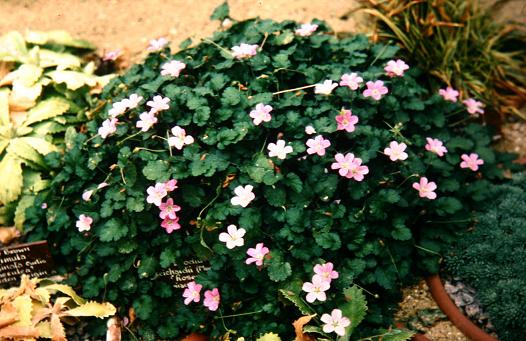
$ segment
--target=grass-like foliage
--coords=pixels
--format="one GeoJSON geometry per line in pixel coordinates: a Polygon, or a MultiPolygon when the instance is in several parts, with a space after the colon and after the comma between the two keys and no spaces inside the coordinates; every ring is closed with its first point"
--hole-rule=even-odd
{"type": "Polygon", "coordinates": [[[296,22],[253,19],[234,24],[229,30],[219,32],[191,48],[187,41],[175,55],[165,47],[114,80],[103,91],[104,103],[83,134],[71,135],[63,161],[58,153],[47,157],[48,165],[58,168],[50,190],[38,197],[37,204],[47,203],[47,210],[36,206],[27,212],[33,226],[29,239],[47,238],[55,246],[56,260],[72,285],[81,286],[86,297],[104,297],[118,305],[122,316],[133,306],[137,317],[129,329],[138,331],[141,339],[172,338],[196,329],[215,336],[227,334],[256,339],[260,333],[272,332],[291,338],[291,324],[299,314],[283,296],[283,290],[297,296],[304,310],[328,313],[346,304],[344,291],[355,283],[380,296],[369,295],[367,324],[387,325],[393,308],[389,299],[420,270],[437,271],[443,247],[454,238],[454,231],[470,224],[472,208],[487,198],[486,189],[490,181],[502,178],[502,155],[492,152],[488,129],[473,122],[461,104],[448,102],[416,83],[417,68],[388,77],[383,67],[397,54],[397,46],[371,44],[364,35],[339,39],[322,22],[312,34],[301,35],[296,22]],[[184,292],[158,279],[158,273],[187,258],[208,259],[211,269],[200,274],[184,292]],[[327,85],[354,71],[364,80],[353,91],[350,85],[327,85]],[[463,166],[461,155],[473,153],[479,158],[463,166]],[[373,80],[387,88],[387,94],[371,90],[373,80]],[[443,140],[447,153],[432,143],[426,138],[443,140]],[[322,270],[325,278],[312,277],[322,270]]]}
{"type": "Polygon", "coordinates": [[[447,270],[453,275],[461,278],[476,290],[477,296],[495,327],[500,340],[509,341],[522,339],[526,329],[526,294],[524,289],[526,285],[526,275],[524,271],[526,260],[526,176],[522,174],[515,178],[513,184],[493,186],[489,191],[493,197],[486,207],[477,214],[477,223],[475,227],[462,235],[446,259],[447,270]]]}
{"type": "Polygon", "coordinates": [[[423,0],[411,1],[399,0],[385,1],[365,0],[366,11],[378,19],[377,38],[394,42],[400,44],[411,61],[433,76],[432,86],[436,91],[444,82],[461,91],[463,98],[476,97],[483,100],[492,110],[502,114],[510,113],[526,118],[518,109],[526,102],[526,76],[524,72],[526,68],[526,30],[523,25],[498,23],[492,16],[494,9],[480,5],[478,0],[423,0]]]}

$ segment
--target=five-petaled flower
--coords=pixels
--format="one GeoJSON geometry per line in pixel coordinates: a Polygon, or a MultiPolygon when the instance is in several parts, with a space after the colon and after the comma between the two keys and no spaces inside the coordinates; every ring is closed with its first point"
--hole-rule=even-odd
{"type": "Polygon", "coordinates": [[[335,157],[336,162],[331,164],[331,169],[338,169],[340,175],[357,181],[361,181],[364,179],[364,175],[369,173],[368,167],[361,165],[363,161],[359,158],[355,158],[353,153],[348,153],[345,155],[338,153],[335,157]]]}
{"type": "Polygon", "coordinates": [[[479,159],[479,155],[475,153],[472,153],[468,155],[466,154],[462,154],[461,156],[462,162],[460,163],[460,167],[463,168],[468,168],[472,170],[473,171],[477,171],[479,167],[479,165],[483,165],[485,160],[479,159]]]}
{"type": "Polygon", "coordinates": [[[112,107],[108,112],[108,116],[111,118],[115,118],[125,113],[128,108],[128,105],[125,98],[123,100],[116,102],[112,103],[112,107]]]}
{"type": "Polygon", "coordinates": [[[348,74],[344,74],[341,76],[341,80],[339,84],[341,86],[346,86],[350,88],[352,90],[357,90],[359,87],[362,82],[363,84],[363,78],[359,76],[358,75],[358,74],[353,72],[353,73],[348,74]]]}
{"type": "Polygon", "coordinates": [[[426,150],[434,153],[441,157],[446,153],[448,152],[447,148],[443,145],[443,142],[437,139],[435,139],[427,137],[426,139],[427,143],[425,147],[426,150]]]}
{"type": "Polygon", "coordinates": [[[388,93],[388,88],[384,86],[384,82],[380,80],[376,80],[378,81],[368,81],[366,84],[367,88],[363,92],[363,96],[366,97],[371,97],[376,100],[381,100],[382,96],[388,93]]]}
{"type": "Polygon", "coordinates": [[[317,264],[314,266],[314,270],[315,274],[319,276],[324,280],[330,283],[333,279],[335,279],[339,277],[339,273],[338,272],[334,270],[334,266],[332,262],[326,262],[328,263],[321,264],[317,264]]]}
{"type": "Polygon", "coordinates": [[[132,94],[127,98],[122,100],[127,107],[129,109],[133,109],[139,106],[140,103],[143,99],[143,97],[136,94],[132,94]]]}
{"type": "Polygon", "coordinates": [[[181,210],[181,207],[175,204],[174,203],[172,198],[168,198],[165,203],[164,201],[159,205],[160,213],[159,215],[161,219],[169,218],[170,219],[176,219],[177,215],[175,213],[181,210]]]}
{"type": "Polygon", "coordinates": [[[147,48],[148,51],[158,51],[164,48],[169,42],[166,38],[162,37],[158,38],[160,39],[153,39],[149,41],[149,45],[147,48]]]}
{"type": "Polygon", "coordinates": [[[269,157],[276,157],[280,159],[286,159],[286,155],[293,152],[293,150],[292,146],[286,146],[286,142],[283,140],[277,140],[277,142],[275,143],[271,143],[266,147],[269,151],[269,157]]]}
{"type": "Polygon", "coordinates": [[[384,69],[389,77],[400,77],[404,75],[404,73],[409,67],[403,60],[399,59],[397,60],[392,60],[388,61],[388,62],[384,69]]]}
{"type": "Polygon", "coordinates": [[[139,119],[136,123],[136,127],[141,129],[142,132],[145,132],[149,130],[154,124],[158,122],[158,120],[154,112],[144,112],[140,114],[139,119]]]}
{"type": "Polygon", "coordinates": [[[322,83],[319,83],[315,85],[315,94],[330,95],[334,89],[338,86],[338,83],[336,83],[331,80],[326,80],[322,83]]]}
{"type": "Polygon", "coordinates": [[[408,146],[404,143],[399,143],[396,141],[391,141],[388,147],[384,149],[384,154],[388,156],[389,156],[391,161],[403,160],[407,159],[408,155],[405,151],[407,147],[408,146]]]}
{"type": "Polygon", "coordinates": [[[172,179],[167,181],[164,183],[165,188],[167,192],[171,192],[178,188],[177,184],[177,180],[176,179],[172,179]]]}
{"type": "Polygon", "coordinates": [[[180,72],[184,69],[186,68],[186,64],[182,62],[175,60],[171,61],[163,64],[161,68],[161,75],[164,76],[179,77],[180,72]]]}
{"type": "Polygon", "coordinates": [[[321,156],[325,155],[325,149],[329,147],[331,144],[329,140],[320,135],[319,135],[312,139],[307,140],[306,144],[309,148],[307,149],[307,153],[310,154],[317,154],[321,156]]]}
{"type": "Polygon", "coordinates": [[[326,295],[325,291],[327,291],[330,287],[330,283],[317,274],[312,277],[312,282],[307,282],[303,283],[302,290],[307,292],[306,298],[307,302],[311,303],[315,301],[315,300],[324,301],[326,300],[326,295]]]}
{"type": "Polygon", "coordinates": [[[255,248],[249,248],[247,251],[247,255],[251,257],[246,259],[245,263],[248,264],[254,263],[258,266],[262,266],[263,265],[263,261],[265,257],[269,252],[269,248],[265,247],[263,243],[258,243],[255,248]]]}
{"type": "Polygon", "coordinates": [[[76,223],[76,227],[78,228],[79,232],[89,231],[91,228],[91,224],[93,223],[93,219],[90,217],[83,214],[81,214],[78,219],[76,223]]]}
{"type": "Polygon", "coordinates": [[[231,198],[231,205],[246,207],[255,197],[254,193],[252,192],[253,188],[253,186],[252,185],[240,186],[242,185],[238,186],[234,189],[235,196],[231,198]]]}
{"type": "Polygon", "coordinates": [[[351,322],[347,317],[343,316],[341,309],[333,309],[331,315],[327,314],[323,314],[321,317],[321,321],[324,323],[323,330],[325,333],[329,333],[333,332],[340,336],[345,336],[345,328],[349,326],[351,322]]]}
{"type": "Polygon", "coordinates": [[[194,142],[194,138],[190,135],[186,135],[186,131],[182,128],[178,126],[174,126],[171,131],[174,136],[172,136],[168,138],[168,142],[169,146],[172,146],[179,150],[180,150],[186,145],[192,144],[194,142]]]}
{"type": "Polygon", "coordinates": [[[102,122],[102,126],[98,128],[98,134],[104,139],[111,135],[115,133],[117,128],[116,125],[119,119],[115,118],[111,118],[113,119],[107,119],[102,122]]]}
{"type": "Polygon", "coordinates": [[[295,34],[301,36],[309,36],[317,30],[318,26],[317,24],[307,23],[309,24],[302,24],[299,28],[295,30],[295,34]]]}
{"type": "Polygon", "coordinates": [[[260,103],[256,105],[255,109],[251,111],[249,115],[253,120],[254,125],[258,125],[262,123],[263,122],[268,122],[272,119],[271,118],[270,112],[273,110],[272,106],[263,104],[264,103],[260,103]]]}
{"type": "Polygon", "coordinates": [[[204,293],[204,298],[203,305],[209,309],[211,311],[215,311],[218,309],[220,301],[220,295],[217,287],[212,290],[206,290],[204,293]]]}
{"type": "Polygon", "coordinates": [[[257,50],[259,46],[257,44],[251,45],[252,44],[241,43],[240,45],[232,47],[232,54],[235,58],[239,59],[243,59],[250,58],[256,55],[257,54],[257,50]]]}
{"type": "Polygon", "coordinates": [[[423,198],[427,198],[431,200],[435,199],[438,195],[434,192],[437,188],[437,186],[435,182],[429,182],[427,178],[425,177],[421,177],[418,183],[413,183],[412,186],[415,190],[419,191],[419,196],[423,198]]]}
{"type": "Polygon", "coordinates": [[[457,102],[458,96],[459,96],[459,92],[453,88],[449,86],[445,89],[439,89],[439,95],[443,97],[443,99],[449,101],[453,102],[457,102]]]}
{"type": "Polygon", "coordinates": [[[315,134],[316,132],[315,128],[310,125],[305,127],[305,133],[309,135],[315,134]]]}
{"type": "Polygon", "coordinates": [[[243,246],[244,244],[244,240],[243,238],[246,232],[246,230],[242,228],[238,228],[234,225],[232,224],[227,227],[227,232],[223,232],[219,234],[219,240],[222,242],[226,243],[226,247],[229,249],[232,249],[239,246],[243,246]]]}
{"type": "Polygon", "coordinates": [[[355,130],[355,126],[358,122],[359,120],[358,116],[354,115],[353,115],[351,110],[343,109],[342,109],[340,113],[335,117],[337,124],[337,130],[344,130],[348,132],[352,132],[355,130]]]}
{"type": "Polygon", "coordinates": [[[147,102],[146,105],[150,107],[150,112],[156,113],[165,110],[169,109],[169,105],[170,99],[167,97],[163,97],[159,95],[155,96],[154,96],[152,100],[147,102]]]}
{"type": "Polygon", "coordinates": [[[466,107],[468,113],[475,116],[479,114],[484,114],[484,108],[483,110],[484,105],[483,103],[472,98],[469,98],[465,100],[464,99],[463,103],[466,107]]]}
{"type": "Polygon", "coordinates": [[[167,217],[161,222],[161,227],[163,227],[166,231],[169,234],[173,233],[172,232],[181,228],[181,225],[177,222],[179,222],[179,217],[174,218],[176,219],[171,219],[167,217]]]}
{"type": "Polygon", "coordinates": [[[194,281],[190,281],[187,285],[183,293],[183,297],[185,298],[184,303],[186,305],[191,304],[189,303],[194,302],[196,303],[200,301],[200,292],[202,288],[202,284],[198,284],[194,281]]]}
{"type": "Polygon", "coordinates": [[[148,203],[152,203],[157,206],[160,206],[162,202],[162,199],[167,195],[167,191],[165,185],[161,183],[157,183],[153,186],[148,187],[147,191],[148,195],[147,199],[146,199],[148,203]]]}

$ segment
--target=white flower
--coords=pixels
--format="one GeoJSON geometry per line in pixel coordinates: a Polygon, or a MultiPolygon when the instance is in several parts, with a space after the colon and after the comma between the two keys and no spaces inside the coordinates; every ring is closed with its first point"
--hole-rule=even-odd
{"type": "Polygon", "coordinates": [[[405,151],[407,147],[408,146],[404,143],[399,143],[396,141],[391,141],[388,147],[384,149],[384,154],[388,156],[389,156],[391,161],[404,160],[408,158],[408,154],[405,151]]]}
{"type": "Polygon", "coordinates": [[[305,133],[309,135],[315,134],[316,132],[315,128],[309,125],[305,127],[305,133]]]}
{"type": "Polygon", "coordinates": [[[238,228],[234,225],[229,225],[227,228],[228,233],[224,232],[220,233],[219,236],[219,240],[222,242],[226,243],[226,247],[229,249],[232,249],[238,246],[242,246],[244,245],[244,241],[243,236],[245,235],[246,231],[246,230],[242,228],[236,229],[238,228]]]}
{"type": "Polygon", "coordinates": [[[147,102],[147,106],[151,107],[151,112],[156,113],[160,111],[166,110],[169,109],[169,105],[170,99],[167,97],[163,97],[159,95],[155,96],[154,96],[152,100],[147,102]]]}
{"type": "Polygon", "coordinates": [[[101,189],[105,187],[109,186],[109,184],[105,182],[100,183],[97,187],[97,189],[101,189]]]}
{"type": "Polygon", "coordinates": [[[317,24],[312,24],[308,23],[310,24],[302,24],[301,27],[295,30],[295,34],[301,36],[309,36],[317,30],[318,26],[317,24]]]}
{"type": "Polygon", "coordinates": [[[321,321],[325,323],[322,330],[326,333],[330,333],[333,332],[340,336],[345,336],[345,328],[349,326],[351,322],[347,317],[342,316],[342,311],[338,309],[334,309],[331,313],[331,315],[327,314],[323,314],[321,317],[321,321]]]}
{"type": "Polygon", "coordinates": [[[330,287],[330,283],[325,280],[319,275],[314,275],[311,282],[305,282],[302,287],[303,291],[307,292],[306,299],[310,304],[316,300],[323,301],[327,300],[326,299],[326,295],[325,291],[327,291],[330,287]]]}
{"type": "Polygon", "coordinates": [[[82,199],[85,201],[89,201],[93,193],[93,190],[89,190],[85,192],[82,195],[82,199]]]}
{"type": "Polygon", "coordinates": [[[254,186],[250,185],[245,185],[247,186],[239,186],[234,189],[235,196],[231,198],[231,205],[246,207],[251,201],[255,199],[255,195],[252,191],[254,186]]]}
{"type": "Polygon", "coordinates": [[[121,101],[130,109],[133,109],[137,107],[143,99],[143,97],[136,94],[132,94],[127,98],[121,101]]]}
{"type": "Polygon", "coordinates": [[[238,46],[236,46],[232,47],[232,54],[235,58],[239,59],[243,59],[250,58],[256,55],[257,53],[258,45],[252,45],[244,43],[242,43],[238,46]]]}
{"type": "Polygon", "coordinates": [[[333,90],[338,86],[338,83],[336,83],[331,80],[326,80],[322,83],[316,84],[315,87],[315,94],[330,95],[333,90]]]}
{"type": "Polygon", "coordinates": [[[157,51],[163,49],[169,42],[166,38],[162,37],[158,39],[153,39],[149,41],[149,45],[147,48],[148,51],[157,51]]]}
{"type": "Polygon", "coordinates": [[[163,64],[161,68],[162,68],[161,73],[162,76],[167,76],[178,77],[181,71],[186,68],[186,64],[182,62],[175,60],[171,61],[163,64]]]}
{"type": "Polygon", "coordinates": [[[111,119],[108,119],[104,121],[103,121],[102,125],[98,130],[98,134],[104,139],[108,136],[116,132],[116,123],[119,121],[115,118],[111,119]]]}
{"type": "Polygon", "coordinates": [[[82,213],[79,217],[79,218],[76,223],[76,227],[78,228],[79,232],[88,231],[91,229],[91,225],[93,221],[94,220],[90,217],[83,214],[82,213]]]}
{"type": "Polygon", "coordinates": [[[286,154],[293,152],[293,148],[290,146],[286,146],[286,142],[283,140],[277,140],[276,144],[270,142],[267,148],[269,151],[269,157],[276,157],[280,159],[284,159],[286,158],[286,154]]]}
{"type": "Polygon", "coordinates": [[[254,125],[258,125],[262,123],[263,122],[268,122],[272,119],[271,118],[270,112],[273,110],[272,106],[263,104],[264,103],[260,103],[256,105],[255,109],[251,111],[249,115],[253,120],[254,125]]]}
{"type": "Polygon", "coordinates": [[[108,114],[110,118],[115,118],[120,115],[125,113],[128,107],[128,106],[125,100],[121,100],[112,104],[112,108],[108,111],[108,114]]]}
{"type": "Polygon", "coordinates": [[[226,18],[222,21],[221,26],[225,29],[229,29],[233,24],[232,20],[228,19],[230,18],[226,18]]]}
{"type": "Polygon", "coordinates": [[[140,120],[136,122],[136,126],[137,128],[141,128],[141,131],[145,132],[149,130],[158,120],[154,113],[150,112],[144,112],[139,115],[140,120]]]}
{"type": "Polygon", "coordinates": [[[194,138],[190,135],[186,135],[186,133],[184,129],[178,126],[174,126],[171,131],[174,136],[168,138],[168,142],[169,146],[173,146],[177,149],[180,150],[182,149],[184,145],[188,145],[194,142],[194,138]]]}

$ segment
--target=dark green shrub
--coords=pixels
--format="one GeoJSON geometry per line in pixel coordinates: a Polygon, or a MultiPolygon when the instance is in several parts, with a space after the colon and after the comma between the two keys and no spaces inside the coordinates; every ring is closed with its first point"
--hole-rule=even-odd
{"type": "Polygon", "coordinates": [[[489,205],[476,216],[477,222],[474,228],[464,233],[460,236],[446,259],[447,270],[453,275],[460,278],[476,290],[477,296],[495,327],[500,340],[507,341],[523,340],[526,329],[526,290],[526,274],[524,270],[526,262],[526,175],[516,176],[513,184],[492,186],[488,191],[494,199],[488,201],[489,205]]]}
{"type": "Polygon", "coordinates": [[[48,158],[49,164],[59,168],[50,191],[39,197],[39,203],[47,202],[48,209],[33,208],[28,214],[34,226],[30,239],[46,238],[56,245],[55,256],[70,283],[83,286],[83,296],[104,297],[119,306],[123,315],[133,306],[137,314],[136,326],[142,339],[169,338],[203,327],[203,331],[217,337],[230,331],[254,340],[259,333],[276,332],[289,337],[292,331],[290,324],[298,315],[282,297],[282,290],[305,298],[302,285],[312,277],[315,263],[333,262],[339,275],[324,304],[314,304],[317,312],[327,312],[344,304],[343,290],[355,282],[380,297],[369,296],[368,325],[386,325],[390,321],[399,287],[413,279],[418,270],[437,271],[443,246],[452,241],[455,231],[471,222],[471,209],[487,198],[486,189],[490,180],[502,178],[501,157],[490,149],[490,134],[485,126],[461,123],[470,120],[462,105],[444,101],[439,95],[431,95],[414,80],[419,70],[411,69],[402,77],[387,78],[383,66],[396,55],[397,47],[371,44],[363,35],[338,39],[323,23],[311,37],[294,36],[298,23],[255,19],[237,23],[229,31],[216,32],[211,39],[171,55],[167,49],[149,56],[143,64],[136,65],[104,89],[105,107],[87,127],[88,133],[74,136],[61,164],[59,154],[48,158]],[[195,279],[204,289],[220,288],[221,302],[215,313],[198,304],[184,305],[181,291],[157,279],[156,273],[178,261],[196,256],[208,260],[212,269],[195,279]],[[179,182],[171,197],[182,209],[177,213],[181,228],[168,235],[159,225],[159,208],[147,202],[147,188],[174,178],[179,182]],[[378,101],[362,96],[363,84],[357,92],[341,86],[328,96],[313,93],[313,86],[327,79],[339,80],[344,73],[358,72],[365,81],[383,79],[390,92],[378,101]],[[140,105],[119,118],[115,133],[103,139],[97,133],[104,119],[109,127],[108,112],[113,104],[136,93],[144,98],[140,105]],[[344,177],[331,168],[336,154],[353,152],[370,169],[362,182],[344,177]],[[158,122],[147,132],[140,132],[135,125],[146,103],[158,94],[170,98],[169,109],[157,115],[158,122]],[[309,125],[332,142],[324,156],[306,154],[306,141],[312,138],[304,129],[309,125]],[[246,230],[245,245],[229,250],[217,237],[231,223],[246,230]],[[182,126],[195,140],[180,150],[168,146],[166,139],[174,126],[182,126]],[[438,183],[437,200],[422,199],[412,185],[424,176],[438,183]],[[382,153],[392,140],[407,143],[408,160],[392,162],[382,153]],[[231,203],[235,187],[251,185],[256,198],[244,209],[231,203]],[[245,263],[247,250],[262,242],[271,252],[260,267],[245,263]],[[336,118],[344,107],[360,118],[353,133],[337,129],[336,118]],[[253,58],[235,59],[229,49],[241,43],[258,44],[262,47],[253,58]],[[271,121],[255,125],[249,114],[259,102],[273,106],[271,121]],[[476,152],[485,162],[478,172],[460,168],[461,154],[476,152]],[[442,157],[425,150],[426,136],[441,139],[450,151],[442,157]],[[187,64],[178,77],[160,76],[161,66],[173,59],[187,64]],[[266,147],[280,139],[294,150],[283,159],[270,156],[266,147]],[[74,224],[82,213],[94,219],[90,232],[78,232],[74,224]],[[93,191],[90,201],[81,201],[81,194],[104,182],[110,186],[93,191]]]}

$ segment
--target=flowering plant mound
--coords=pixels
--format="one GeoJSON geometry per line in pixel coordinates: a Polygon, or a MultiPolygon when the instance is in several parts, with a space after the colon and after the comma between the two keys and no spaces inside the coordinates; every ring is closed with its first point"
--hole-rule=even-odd
{"type": "Polygon", "coordinates": [[[291,296],[322,315],[322,321],[340,321],[319,331],[329,339],[341,334],[351,316],[334,312],[346,302],[342,292],[355,283],[370,291],[368,322],[380,325],[389,321],[389,298],[420,269],[436,272],[443,245],[454,237],[453,232],[471,222],[471,209],[486,198],[485,189],[489,181],[503,176],[497,164],[501,157],[489,149],[490,135],[484,126],[463,123],[471,118],[463,106],[426,91],[412,77],[419,71],[402,67],[388,72],[384,69],[395,56],[397,47],[371,44],[363,35],[338,39],[322,21],[307,35],[301,24],[257,19],[240,22],[189,49],[186,43],[174,55],[166,48],[153,54],[103,89],[105,104],[85,132],[73,137],[62,165],[58,155],[47,157],[50,166],[59,167],[50,191],[40,195],[38,203],[47,203],[47,210],[36,207],[27,212],[34,226],[31,239],[46,238],[56,245],[57,260],[73,285],[82,285],[84,296],[103,297],[119,305],[121,317],[133,306],[136,317],[130,329],[137,327],[142,339],[169,338],[197,329],[215,336],[226,334],[256,339],[259,333],[276,332],[290,337],[290,324],[299,314],[283,296],[291,296]],[[201,273],[184,289],[176,289],[157,278],[160,271],[189,258],[207,259],[211,270],[201,273]],[[476,170],[461,167],[462,155],[476,154],[484,163],[476,170]]]}

